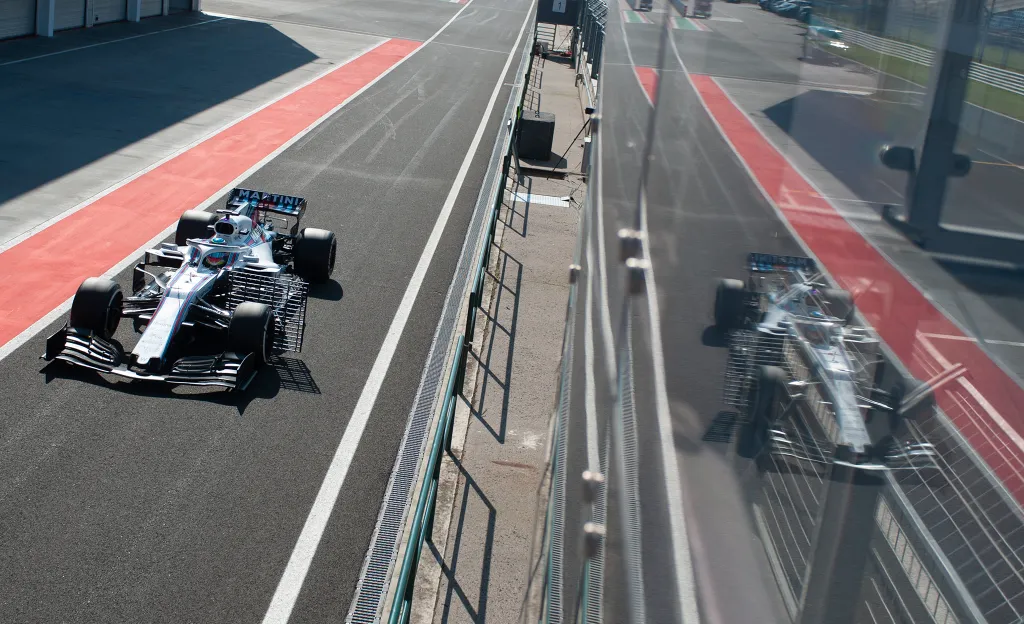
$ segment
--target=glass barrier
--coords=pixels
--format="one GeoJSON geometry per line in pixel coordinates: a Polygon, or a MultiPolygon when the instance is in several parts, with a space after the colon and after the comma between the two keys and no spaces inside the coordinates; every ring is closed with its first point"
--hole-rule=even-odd
{"type": "Polygon", "coordinates": [[[1024,616],[1024,436],[1024,285],[1018,265],[1024,264],[1024,133],[1024,10],[1011,2],[952,0],[654,1],[619,2],[584,4],[577,62],[598,78],[591,166],[558,414],[563,496],[550,505],[562,527],[549,547],[545,621],[586,622],[1020,622],[1024,616]],[[598,71],[586,64],[597,31],[601,35],[598,71]]]}

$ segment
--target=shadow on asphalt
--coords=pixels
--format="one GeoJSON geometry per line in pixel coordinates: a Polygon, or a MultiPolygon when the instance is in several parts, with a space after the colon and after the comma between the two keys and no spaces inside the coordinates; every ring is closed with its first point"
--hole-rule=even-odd
{"type": "Polygon", "coordinates": [[[702,333],[701,340],[701,345],[718,348],[724,348],[728,346],[727,335],[720,329],[716,326],[712,325],[707,327],[706,327],[702,333]]]}
{"type": "MultiPolygon", "coordinates": [[[[501,220],[505,227],[516,233],[521,237],[525,237],[527,232],[529,209],[529,202],[523,201],[513,200],[510,205],[506,205],[505,216],[501,220]],[[521,227],[516,229],[517,216],[521,222],[521,227]],[[516,210],[517,207],[521,207],[522,213],[516,210]]],[[[512,188],[510,189],[512,194],[528,194],[532,192],[533,181],[533,177],[524,176],[524,180],[522,185],[510,177],[512,188]]]]}
{"type": "MultiPolygon", "coordinates": [[[[470,351],[485,373],[484,377],[478,392],[477,407],[471,406],[471,413],[500,444],[505,442],[510,395],[511,380],[519,307],[519,294],[522,282],[523,272],[522,264],[499,248],[497,252],[498,262],[498,275],[487,274],[493,279],[497,280],[499,286],[495,294],[494,307],[497,317],[502,317],[502,298],[512,297],[511,316],[507,327],[502,325],[498,318],[490,316],[486,310],[479,310],[490,329],[485,352],[470,351]],[[488,422],[487,413],[483,408],[488,390],[492,384],[497,385],[502,393],[502,407],[497,425],[488,422]],[[506,356],[502,378],[495,374],[492,360],[496,336],[500,333],[507,336],[506,356]],[[514,290],[507,285],[514,280],[514,290]]],[[[478,325],[476,332],[482,332],[484,327],[478,325]]]]}
{"type": "Polygon", "coordinates": [[[344,291],[342,285],[337,281],[332,279],[325,283],[321,284],[316,284],[310,285],[308,293],[310,297],[322,300],[331,301],[340,301],[344,295],[344,291]]]}
{"type": "Polygon", "coordinates": [[[455,540],[453,545],[450,565],[444,561],[444,555],[439,552],[431,540],[427,540],[427,544],[448,583],[440,623],[445,624],[451,620],[462,621],[464,617],[458,614],[453,618],[451,610],[453,595],[457,596],[471,622],[481,624],[486,622],[488,593],[490,578],[491,557],[493,549],[497,511],[479,486],[456,457],[448,456],[458,469],[465,484],[461,496],[461,503],[455,540]],[[458,580],[458,563],[469,503],[471,496],[471,491],[487,509],[487,528],[482,551],[482,566],[479,579],[479,599],[477,605],[473,605],[458,580]]]}
{"type": "MultiPolygon", "coordinates": [[[[19,120],[0,133],[0,154],[18,154],[13,158],[0,158],[0,203],[13,199],[109,155],[316,60],[317,56],[268,24],[238,20],[223,20],[153,36],[121,41],[0,68],[0,117],[19,120]]],[[[89,32],[67,34],[82,39],[82,44],[91,43],[89,32]]]]}

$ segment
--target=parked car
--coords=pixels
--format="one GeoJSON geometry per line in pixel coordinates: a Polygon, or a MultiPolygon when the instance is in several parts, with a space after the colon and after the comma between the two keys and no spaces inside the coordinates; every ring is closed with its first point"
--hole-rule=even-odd
{"type": "Polygon", "coordinates": [[[774,7],[774,12],[780,16],[785,17],[796,17],[800,9],[800,6],[792,2],[779,2],[774,7]]]}
{"type": "Polygon", "coordinates": [[[829,61],[835,63],[842,63],[843,57],[839,54],[850,47],[842,40],[843,34],[841,30],[829,27],[819,26],[809,26],[805,34],[804,51],[804,59],[808,61],[829,61]]]}

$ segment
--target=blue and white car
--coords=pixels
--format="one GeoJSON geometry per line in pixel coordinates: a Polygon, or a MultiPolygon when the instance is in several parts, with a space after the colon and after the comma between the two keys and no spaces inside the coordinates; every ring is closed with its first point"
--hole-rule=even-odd
{"type": "Polygon", "coordinates": [[[76,292],[67,323],[47,340],[44,360],[61,362],[124,378],[245,390],[259,366],[267,363],[275,352],[301,351],[309,283],[326,283],[334,271],[337,247],[334,232],[313,228],[298,229],[307,204],[305,198],[237,188],[231,191],[226,207],[213,213],[190,209],[179,218],[174,241],[149,250],[134,270],[131,296],[125,297],[119,284],[106,278],[87,278],[76,292]],[[131,318],[140,337],[129,353],[113,338],[122,318],[131,318]]]}
{"type": "MultiPolygon", "coordinates": [[[[872,341],[864,329],[850,325],[856,311],[852,299],[846,291],[829,288],[810,258],[751,253],[748,258],[749,277],[748,282],[726,279],[718,283],[714,311],[716,328],[731,335],[730,363],[727,372],[727,401],[738,406],[748,406],[752,392],[785,387],[808,376],[827,385],[820,393],[827,396],[835,419],[850,442],[862,450],[871,444],[864,426],[863,410],[871,402],[863,388],[873,382],[864,362],[848,349],[847,341],[872,341]],[[805,371],[794,380],[788,372],[795,366],[805,371]]],[[[757,401],[752,404],[754,413],[771,408],[768,403],[757,401]]],[[[755,414],[754,418],[768,418],[768,414],[755,414]]]]}
{"type": "Polygon", "coordinates": [[[725,279],[718,282],[714,311],[715,327],[728,338],[730,352],[726,368],[724,402],[747,411],[752,429],[770,438],[774,453],[806,455],[804,446],[791,439],[792,432],[777,424],[798,398],[806,403],[805,422],[816,419],[828,445],[842,443],[871,461],[879,460],[888,465],[916,466],[918,461],[930,462],[935,451],[927,444],[895,442],[901,431],[899,421],[932,409],[930,398],[934,387],[911,379],[899,379],[887,392],[875,385],[886,365],[880,355],[877,337],[855,321],[855,307],[850,293],[830,286],[811,258],[755,253],[748,255],[748,281],[725,279]],[[873,442],[865,422],[874,411],[890,414],[890,431],[873,442]]]}

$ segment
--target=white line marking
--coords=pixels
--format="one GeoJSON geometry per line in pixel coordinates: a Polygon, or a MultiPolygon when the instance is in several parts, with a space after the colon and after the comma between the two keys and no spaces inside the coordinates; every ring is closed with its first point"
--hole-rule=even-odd
{"type": "MultiPolygon", "coordinates": [[[[640,210],[644,252],[648,263],[646,284],[648,312],[651,326],[651,351],[654,374],[656,416],[659,446],[662,461],[673,553],[677,596],[682,621],[697,624],[701,621],[687,527],[682,501],[682,486],[667,394],[661,331],[653,264],[647,249],[649,238],[647,229],[646,202],[642,196],[640,210]]],[[[625,42],[628,58],[633,61],[627,36],[625,42]]]]}
{"type": "Polygon", "coordinates": [[[486,48],[456,44],[452,43],[442,42],[438,42],[437,45],[452,47],[471,50],[488,53],[505,54],[503,51],[486,48]]]}
{"type": "MultiPolygon", "coordinates": [[[[339,110],[364,92],[424,47],[420,46],[342,102],[269,154],[195,208],[205,209],[239,183],[260,169],[333,115],[339,110]]],[[[0,347],[0,362],[65,313],[69,312],[73,296],[0,347]]],[[[35,233],[84,208],[90,203],[110,193],[176,155],[176,153],[164,160],[128,178],[88,200],[35,228],[30,232],[35,233]]],[[[177,224],[173,224],[107,271],[101,276],[112,278],[129,266],[133,264],[138,256],[164,239],[175,229],[177,224]]],[[[225,126],[222,130],[239,122],[307,85],[325,74],[321,74],[317,77],[225,126]]],[[[385,39],[346,61],[345,64],[368,53],[391,39],[385,39]]],[[[31,235],[26,233],[0,247],[0,253],[31,235]]],[[[344,64],[329,70],[333,71],[345,66],[344,64]]],[[[205,138],[189,145],[195,146],[205,138]]],[[[187,147],[178,152],[186,151],[187,147]]]]}
{"type": "MultiPolygon", "coordinates": [[[[607,259],[605,241],[605,233],[603,215],[603,175],[597,175],[596,180],[596,200],[595,205],[597,232],[599,274],[601,296],[601,322],[602,338],[604,342],[605,364],[609,387],[615,387],[617,380],[617,365],[613,354],[615,350],[614,336],[611,325],[607,271],[607,259]]],[[[603,139],[597,135],[597,164],[603,174],[603,139]]],[[[601,112],[603,104],[603,96],[600,90],[598,94],[597,110],[601,112]]]]}
{"type": "MultiPolygon", "coordinates": [[[[996,424],[1020,450],[1024,450],[1024,438],[1017,432],[973,385],[970,381],[960,376],[957,381],[975,400],[996,424]]],[[[942,367],[948,369],[954,365],[938,351],[924,335],[919,332],[917,335],[922,346],[942,367]]]]}
{"type": "MultiPolygon", "coordinates": [[[[507,73],[515,56],[511,51],[498,77],[482,118],[409,282],[363,389],[314,502],[263,620],[263,624],[284,623],[288,621],[343,485],[349,468],[417,297],[448,220],[484,134],[507,73]]],[[[440,34],[472,4],[471,0],[418,49],[422,49],[440,34]]],[[[532,2],[512,49],[516,50],[533,12],[532,2]]]]}
{"type": "Polygon", "coordinates": [[[226,17],[219,17],[215,19],[207,20],[194,23],[126,37],[118,39],[90,44],[26,58],[13,60],[0,63],[0,67],[22,63],[63,54],[96,47],[150,36],[216,22],[223,21],[226,17]]]}
{"type": "MultiPolygon", "coordinates": [[[[970,336],[962,336],[943,334],[920,332],[920,335],[929,338],[958,341],[973,342],[978,342],[978,339],[970,336]]],[[[998,345],[1020,347],[1024,347],[1024,342],[993,339],[981,339],[981,342],[998,345]]]]}
{"type": "Polygon", "coordinates": [[[588,469],[597,472],[601,470],[599,458],[598,443],[597,409],[596,404],[594,360],[593,303],[593,280],[594,262],[592,240],[592,218],[587,219],[586,243],[587,265],[585,321],[584,329],[585,367],[585,403],[587,454],[588,469]]]}

